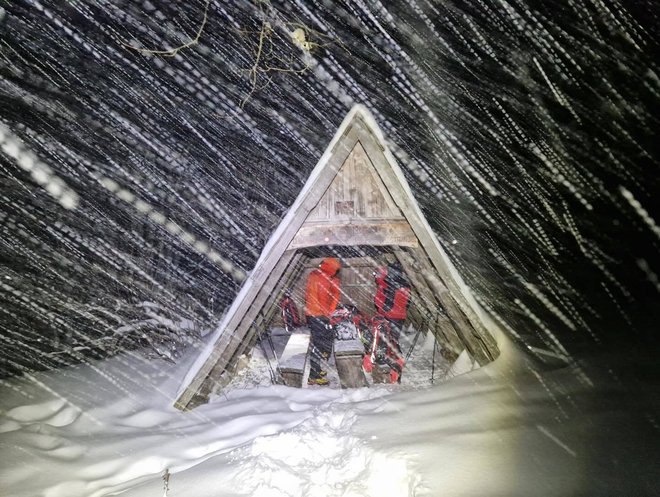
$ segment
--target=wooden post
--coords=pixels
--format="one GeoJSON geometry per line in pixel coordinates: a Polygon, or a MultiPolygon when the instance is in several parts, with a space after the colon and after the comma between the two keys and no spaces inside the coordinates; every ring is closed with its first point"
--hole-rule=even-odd
{"type": "Polygon", "coordinates": [[[429,324],[431,325],[433,333],[438,341],[442,337],[442,345],[447,346],[455,352],[460,353],[465,347],[450,319],[444,314],[445,310],[443,305],[437,294],[432,290],[424,277],[420,273],[424,271],[411,255],[402,250],[397,250],[395,253],[411,282],[422,298],[428,311],[428,316],[437,316],[437,319],[432,320],[429,324]]]}
{"type": "Polygon", "coordinates": [[[364,352],[364,347],[362,343],[358,338],[353,340],[335,340],[334,345],[334,350],[335,360],[342,388],[358,388],[368,386],[366,379],[362,370],[362,363],[364,352]]]}
{"type": "Polygon", "coordinates": [[[465,347],[471,356],[478,361],[480,365],[486,365],[494,359],[488,347],[479,340],[477,333],[472,326],[470,322],[450,293],[448,289],[435,273],[421,248],[415,251],[423,252],[417,254],[416,260],[421,266],[423,276],[430,286],[435,290],[435,294],[442,305],[453,324],[456,331],[465,347]]]}

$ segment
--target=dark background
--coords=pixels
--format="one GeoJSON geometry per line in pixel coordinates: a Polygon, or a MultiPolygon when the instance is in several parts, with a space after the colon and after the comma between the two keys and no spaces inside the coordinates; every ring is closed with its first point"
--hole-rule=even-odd
{"type": "Polygon", "coordinates": [[[657,195],[659,181],[657,147],[659,94],[657,10],[653,2],[405,2],[364,2],[222,2],[192,1],[0,2],[0,117],[3,128],[0,158],[0,312],[3,377],[34,368],[57,367],[112,353],[135,342],[117,343],[118,329],[144,319],[143,301],[158,304],[164,316],[192,319],[201,329],[214,326],[240,286],[240,272],[250,272],[264,244],[290,206],[352,104],[363,103],[374,113],[424,212],[442,244],[481,303],[519,344],[566,355],[576,363],[594,355],[631,354],[636,367],[615,372],[637,382],[656,374],[660,260],[657,195]],[[109,178],[221,255],[224,266],[190,245],[102,184],[109,178]],[[288,33],[302,27],[313,44],[309,55],[294,45],[288,33]],[[47,167],[44,186],[26,166],[26,154],[32,154],[47,167]],[[200,31],[199,42],[170,57],[143,52],[126,46],[165,51],[187,44],[200,31]],[[60,181],[79,198],[76,209],[61,205],[60,181]]]}

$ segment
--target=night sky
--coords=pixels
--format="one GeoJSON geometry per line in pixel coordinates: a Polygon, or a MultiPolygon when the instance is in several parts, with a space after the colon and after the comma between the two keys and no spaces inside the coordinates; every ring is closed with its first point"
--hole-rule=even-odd
{"type": "Polygon", "coordinates": [[[0,315],[2,346],[1,375],[8,376],[32,368],[57,367],[105,355],[134,344],[117,342],[117,329],[144,317],[143,301],[159,305],[162,312],[212,328],[230,302],[353,103],[364,104],[373,112],[435,233],[479,301],[519,345],[543,349],[578,363],[587,357],[629,353],[639,367],[611,373],[638,381],[653,373],[660,294],[660,214],[655,204],[660,180],[657,146],[660,85],[658,62],[658,10],[654,3],[598,1],[402,2],[100,1],[90,2],[0,1],[0,315]],[[296,44],[291,35],[299,28],[305,41],[296,44]]]}

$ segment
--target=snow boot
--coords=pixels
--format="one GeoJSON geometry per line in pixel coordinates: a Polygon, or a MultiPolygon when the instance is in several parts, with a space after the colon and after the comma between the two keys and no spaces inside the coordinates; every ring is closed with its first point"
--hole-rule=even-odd
{"type": "Polygon", "coordinates": [[[311,378],[311,376],[308,380],[307,384],[310,385],[317,385],[324,386],[329,384],[329,380],[326,378],[321,377],[317,378],[311,378]]]}

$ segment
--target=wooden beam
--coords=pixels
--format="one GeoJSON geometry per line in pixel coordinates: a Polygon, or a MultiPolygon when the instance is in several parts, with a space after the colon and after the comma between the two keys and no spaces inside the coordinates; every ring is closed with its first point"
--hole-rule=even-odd
{"type": "Polygon", "coordinates": [[[414,263],[419,264],[423,276],[430,286],[434,290],[435,294],[452,322],[457,333],[465,347],[472,357],[478,361],[480,365],[484,365],[490,362],[494,359],[487,347],[483,345],[476,332],[448,289],[440,279],[437,274],[434,267],[431,265],[426,253],[422,248],[414,249],[416,255],[414,263]]]}
{"type": "Polygon", "coordinates": [[[297,249],[307,247],[329,245],[346,246],[369,245],[378,246],[389,245],[414,246],[418,244],[417,239],[408,222],[404,221],[371,221],[367,223],[361,222],[310,223],[306,223],[297,233],[289,246],[290,249],[297,249]]]}
{"type": "Polygon", "coordinates": [[[253,272],[249,279],[255,278],[244,297],[233,311],[222,332],[213,347],[209,356],[188,386],[176,401],[175,406],[180,409],[186,409],[188,404],[196,394],[204,396],[204,391],[208,391],[208,384],[214,382],[224,371],[237,348],[241,345],[247,330],[245,326],[240,330],[237,329],[241,323],[246,321],[250,324],[261,309],[266,298],[272,291],[277,281],[281,276],[284,270],[293,257],[294,252],[290,251],[282,254],[270,272],[264,266],[253,272]],[[202,388],[203,383],[207,383],[207,387],[202,388]]]}
{"type": "MultiPolygon", "coordinates": [[[[233,330],[228,336],[223,354],[221,354],[213,371],[213,374],[209,374],[205,381],[212,382],[216,382],[233,357],[236,361],[243,353],[255,332],[253,324],[268,299],[273,297],[275,288],[279,279],[281,278],[292,259],[294,258],[295,252],[287,251],[277,263],[265,281],[255,298],[251,301],[248,309],[243,313],[243,317],[233,330]]],[[[226,329],[230,331],[231,327],[226,329]]]]}
{"type": "MultiPolygon", "coordinates": [[[[375,268],[381,264],[380,260],[370,256],[366,256],[362,257],[351,257],[341,258],[342,268],[355,267],[371,267],[375,268]]],[[[317,268],[321,262],[326,258],[324,257],[308,258],[304,264],[304,268],[317,268]]]]}
{"type": "Polygon", "coordinates": [[[428,312],[428,316],[432,318],[431,324],[433,332],[437,339],[445,344],[455,352],[460,353],[465,347],[456,330],[451,321],[447,318],[445,309],[442,304],[428,284],[422,273],[421,266],[415,263],[415,259],[404,250],[395,250],[395,254],[406,271],[406,274],[414,285],[424,302],[428,312]]]}
{"type": "MultiPolygon", "coordinates": [[[[304,268],[304,262],[300,262],[303,253],[296,252],[292,260],[285,271],[284,275],[277,283],[277,290],[273,292],[274,298],[270,302],[266,302],[263,307],[266,311],[263,318],[264,331],[269,326],[273,319],[273,315],[279,307],[275,302],[282,298],[284,288],[289,286],[290,282],[298,277],[304,268]],[[293,271],[288,269],[293,267],[293,271]]],[[[254,327],[254,329],[249,330],[242,344],[237,350],[234,357],[237,358],[244,354],[246,350],[251,350],[256,344],[259,332],[258,328],[254,327]]]]}
{"type": "Polygon", "coordinates": [[[407,276],[412,288],[418,297],[416,305],[422,307],[425,315],[432,315],[436,313],[439,307],[437,300],[433,296],[425,282],[418,274],[413,265],[411,258],[405,252],[400,249],[395,250],[396,259],[398,260],[407,276]]]}
{"type": "MultiPolygon", "coordinates": [[[[272,318],[270,315],[278,308],[275,304],[278,293],[281,297],[281,290],[287,283],[293,279],[292,274],[296,273],[298,276],[304,267],[304,263],[299,263],[303,255],[299,252],[294,252],[293,258],[285,269],[282,277],[277,282],[278,291],[272,292],[271,299],[266,301],[262,307],[262,309],[268,308],[265,314],[261,314],[263,317],[260,324],[262,324],[264,329],[262,331],[268,326],[272,318]],[[293,272],[289,269],[293,267],[293,272]]],[[[242,323],[242,327],[245,324],[247,328],[244,339],[241,344],[237,348],[231,361],[235,361],[248,350],[252,348],[256,341],[259,329],[254,320],[251,323],[242,323]]]]}
{"type": "Polygon", "coordinates": [[[442,348],[448,349],[457,356],[463,351],[466,347],[457,332],[455,327],[452,323],[447,314],[443,313],[438,313],[434,324],[437,330],[438,330],[436,336],[441,335],[445,340],[442,348]]]}
{"type": "Polygon", "coordinates": [[[408,310],[408,321],[413,325],[415,329],[419,330],[423,328],[427,316],[429,315],[425,308],[420,304],[421,300],[417,293],[415,289],[411,288],[411,295],[410,299],[411,303],[408,310]]]}
{"type": "Polygon", "coordinates": [[[300,261],[302,257],[302,253],[296,252],[293,258],[285,272],[283,277],[279,280],[275,289],[273,292],[273,297],[270,302],[266,302],[264,306],[264,323],[267,328],[271,324],[274,315],[279,308],[277,304],[282,298],[284,293],[284,289],[289,287],[291,281],[295,281],[299,276],[304,267],[304,266],[300,261]]]}

